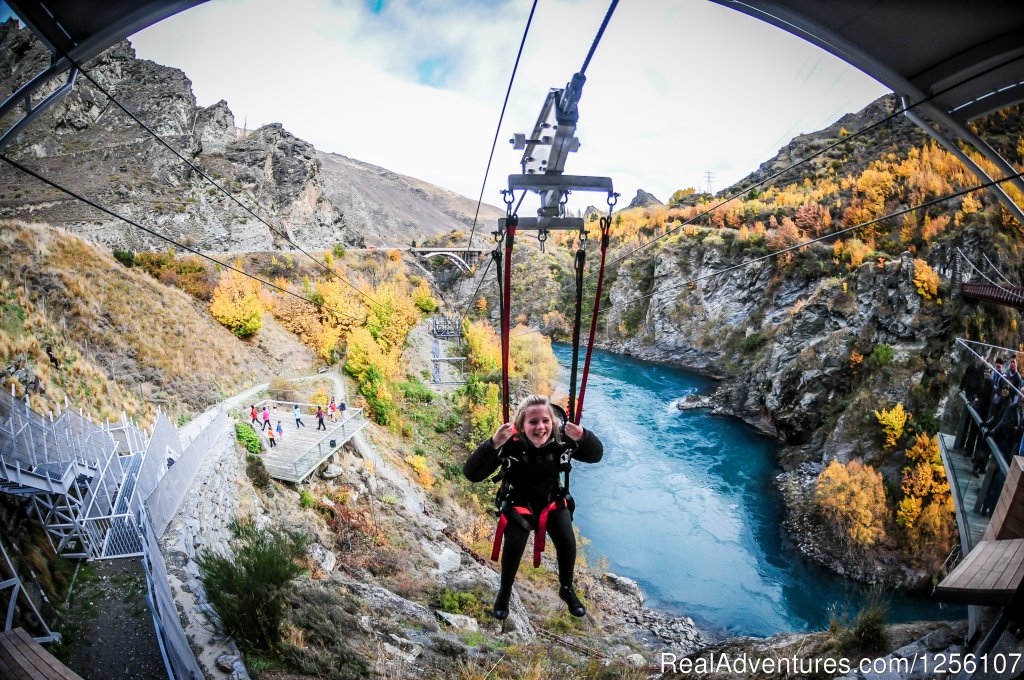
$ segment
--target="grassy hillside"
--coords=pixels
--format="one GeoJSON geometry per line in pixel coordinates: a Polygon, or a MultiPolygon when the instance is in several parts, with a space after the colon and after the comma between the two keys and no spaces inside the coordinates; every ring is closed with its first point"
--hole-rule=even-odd
{"type": "MultiPolygon", "coordinates": [[[[208,407],[223,395],[279,374],[306,369],[312,364],[312,355],[267,319],[270,328],[254,341],[242,342],[210,317],[207,304],[160,282],[140,270],[126,268],[105,253],[62,230],[44,225],[7,221],[0,224],[0,291],[4,300],[0,320],[0,367],[26,365],[42,387],[29,389],[32,401],[45,411],[57,408],[65,396],[97,417],[114,417],[121,411],[150,420],[157,404],[173,415],[192,413],[208,407]],[[44,349],[50,344],[60,366],[53,366],[44,349]]],[[[17,379],[11,370],[4,387],[24,394],[28,373],[17,379]]]]}

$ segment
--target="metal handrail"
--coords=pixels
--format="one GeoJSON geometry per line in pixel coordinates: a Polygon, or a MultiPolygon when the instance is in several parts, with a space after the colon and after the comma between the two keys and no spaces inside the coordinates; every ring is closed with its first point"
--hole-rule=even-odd
{"type": "Polygon", "coordinates": [[[983,434],[985,442],[1005,478],[1009,470],[1007,461],[1002,454],[1001,450],[998,446],[992,439],[987,428],[983,424],[983,420],[968,400],[965,392],[961,390],[959,395],[972,419],[983,434]]]}

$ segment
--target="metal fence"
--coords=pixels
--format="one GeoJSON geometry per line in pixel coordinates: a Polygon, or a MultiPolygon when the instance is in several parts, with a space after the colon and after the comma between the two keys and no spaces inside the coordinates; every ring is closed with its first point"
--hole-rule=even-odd
{"type": "Polygon", "coordinates": [[[202,680],[204,676],[196,660],[180,622],[174,600],[170,591],[166,566],[158,541],[158,536],[147,512],[143,509],[141,526],[143,557],[142,561],[147,583],[147,597],[165,667],[171,680],[202,680]]]}
{"type": "Polygon", "coordinates": [[[170,469],[166,473],[155,488],[145,499],[145,507],[148,512],[157,536],[162,536],[192,483],[210,448],[228,426],[228,417],[222,409],[211,415],[212,420],[193,440],[170,469]]]}
{"type": "Polygon", "coordinates": [[[196,660],[182,626],[169,585],[166,566],[158,542],[184,498],[215,441],[223,434],[228,424],[228,417],[222,409],[202,417],[211,419],[183,451],[175,427],[162,416],[157,419],[147,454],[147,464],[141,473],[137,495],[138,515],[142,534],[141,547],[148,591],[147,595],[165,667],[171,680],[201,680],[204,676],[196,660]],[[169,458],[174,461],[168,470],[153,484],[157,461],[166,467],[169,458]]]}

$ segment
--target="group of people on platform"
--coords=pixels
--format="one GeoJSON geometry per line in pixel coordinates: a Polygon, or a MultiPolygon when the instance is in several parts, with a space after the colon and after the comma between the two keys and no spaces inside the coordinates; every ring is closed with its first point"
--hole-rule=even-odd
{"type": "MultiPolygon", "coordinates": [[[[261,413],[253,403],[250,408],[251,423],[254,429],[259,425],[261,432],[266,432],[269,447],[273,449],[283,437],[283,428],[281,420],[277,420],[276,429],[271,423],[270,407],[274,404],[265,404],[261,413]]],[[[344,413],[347,407],[344,401],[338,403],[333,396],[325,411],[323,405],[317,405],[316,415],[318,423],[317,429],[326,431],[325,417],[329,417],[332,422],[339,417],[344,418],[344,413]]],[[[302,418],[303,413],[300,405],[294,405],[293,412],[297,429],[305,427],[302,418]]],[[[276,413],[276,405],[274,409],[276,413]]]]}
{"type": "Polygon", "coordinates": [[[1024,400],[1020,396],[1024,389],[1024,376],[1020,373],[1017,356],[1012,356],[1007,360],[1000,356],[993,361],[994,368],[987,369],[976,356],[965,372],[959,385],[982,421],[982,429],[975,426],[972,418],[964,447],[972,458],[974,475],[983,472],[987,464],[989,451],[982,438],[989,435],[1007,461],[1014,455],[1024,453],[1024,400]]]}

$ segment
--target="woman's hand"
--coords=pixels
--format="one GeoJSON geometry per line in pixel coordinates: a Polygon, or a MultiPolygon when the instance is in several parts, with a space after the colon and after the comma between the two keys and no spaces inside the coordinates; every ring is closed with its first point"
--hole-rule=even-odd
{"type": "Polygon", "coordinates": [[[511,423],[505,423],[499,427],[491,438],[492,443],[495,448],[500,448],[512,437],[515,432],[514,427],[511,423]]]}
{"type": "Polygon", "coordinates": [[[571,422],[567,422],[564,428],[565,434],[574,441],[579,441],[582,437],[584,433],[584,429],[576,423],[571,422]]]}

